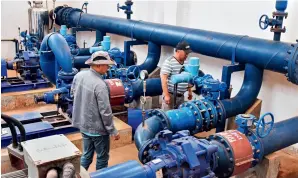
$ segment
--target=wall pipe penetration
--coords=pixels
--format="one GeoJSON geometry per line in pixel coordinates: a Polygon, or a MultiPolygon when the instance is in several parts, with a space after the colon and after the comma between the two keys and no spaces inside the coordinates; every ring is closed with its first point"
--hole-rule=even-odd
{"type": "Polygon", "coordinates": [[[235,97],[215,102],[211,102],[206,100],[199,100],[195,101],[187,102],[181,105],[179,109],[171,110],[163,113],[163,114],[155,115],[145,120],[145,127],[143,127],[141,123],[136,130],[134,137],[135,143],[138,149],[139,149],[147,142],[154,138],[157,133],[166,128],[174,132],[182,130],[190,130],[196,133],[210,130],[213,128],[219,127],[219,131],[223,130],[226,118],[239,114],[243,113],[254,103],[257,96],[260,90],[262,82],[263,70],[260,69],[250,64],[246,64],[245,67],[244,81],[240,90],[235,97]],[[197,120],[202,120],[198,124],[197,120]],[[208,122],[206,126],[204,122],[208,122]],[[205,110],[210,110],[209,112],[205,110]]]}
{"type": "Polygon", "coordinates": [[[62,25],[66,25],[70,27],[75,27],[78,25],[85,28],[89,28],[134,38],[139,40],[150,41],[158,45],[165,45],[175,47],[178,42],[182,40],[188,41],[193,51],[205,55],[230,60],[234,57],[236,62],[243,63],[249,63],[254,65],[259,68],[273,71],[285,74],[292,83],[298,84],[298,45],[261,39],[246,36],[234,35],[197,29],[147,22],[123,19],[119,18],[88,14],[85,13],[81,14],[81,9],[69,8],[65,9],[61,7],[56,16],[61,19],[57,24],[62,25]],[[61,18],[58,16],[63,16],[66,18],[61,18]]]}

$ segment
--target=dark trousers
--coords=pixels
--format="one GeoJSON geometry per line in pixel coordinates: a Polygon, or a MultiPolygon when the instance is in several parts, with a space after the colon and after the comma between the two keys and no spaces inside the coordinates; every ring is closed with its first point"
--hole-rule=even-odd
{"type": "Polygon", "coordinates": [[[108,166],[109,155],[110,145],[110,139],[109,135],[99,136],[89,136],[82,133],[83,139],[83,154],[81,158],[81,164],[87,171],[89,167],[93,160],[94,153],[95,151],[97,155],[96,166],[96,170],[98,170],[104,168],[108,166]]]}

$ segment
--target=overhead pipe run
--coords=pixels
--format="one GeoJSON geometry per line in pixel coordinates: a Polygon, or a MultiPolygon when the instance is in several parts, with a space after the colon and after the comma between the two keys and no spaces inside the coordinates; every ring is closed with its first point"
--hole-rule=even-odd
{"type": "Polygon", "coordinates": [[[230,60],[235,59],[235,62],[252,64],[259,68],[273,71],[285,74],[290,81],[295,84],[298,84],[298,45],[255,38],[246,36],[234,35],[189,28],[169,25],[124,19],[99,15],[81,14],[81,10],[69,7],[65,8],[60,7],[57,14],[57,19],[61,19],[56,23],[62,25],[66,25],[70,27],[75,27],[79,25],[82,27],[89,28],[134,38],[139,40],[150,41],[158,45],[176,46],[176,44],[182,40],[187,40],[193,51],[205,55],[230,60]]]}

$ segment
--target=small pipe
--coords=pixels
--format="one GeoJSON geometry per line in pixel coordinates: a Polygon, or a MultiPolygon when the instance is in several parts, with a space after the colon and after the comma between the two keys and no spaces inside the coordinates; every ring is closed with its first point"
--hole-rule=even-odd
{"type": "Polygon", "coordinates": [[[13,148],[17,148],[18,147],[17,136],[16,130],[14,125],[11,121],[11,120],[6,117],[1,117],[7,124],[9,127],[11,132],[12,138],[12,146],[13,148]]]}
{"type": "MultiPolygon", "coordinates": [[[[5,119],[11,122],[18,127],[19,130],[21,135],[20,142],[26,141],[26,134],[25,129],[22,123],[16,119],[12,117],[5,114],[2,114],[1,112],[1,118],[4,119],[5,119]]],[[[21,145],[18,146],[20,146],[19,148],[21,152],[23,149],[21,145]]]]}
{"type": "Polygon", "coordinates": [[[46,178],[58,178],[58,173],[56,169],[53,168],[51,169],[47,172],[46,178]]]}

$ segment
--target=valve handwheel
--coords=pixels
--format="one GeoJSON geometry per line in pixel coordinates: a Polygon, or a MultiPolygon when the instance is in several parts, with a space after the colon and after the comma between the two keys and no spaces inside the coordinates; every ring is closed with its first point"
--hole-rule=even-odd
{"type": "Polygon", "coordinates": [[[140,70],[138,66],[132,65],[134,66],[130,66],[127,70],[126,74],[128,79],[133,82],[137,80],[138,80],[140,72],[140,70]]]}
{"type": "Polygon", "coordinates": [[[264,14],[264,15],[261,16],[259,20],[259,27],[263,30],[265,30],[269,25],[269,17],[268,16],[264,14]]]}
{"type": "Polygon", "coordinates": [[[76,44],[72,44],[72,46],[71,44],[69,48],[71,49],[71,53],[73,56],[77,56],[79,54],[80,50],[79,46],[76,44]]]}
{"type": "Polygon", "coordinates": [[[256,124],[256,132],[259,137],[262,138],[266,137],[271,131],[273,127],[274,123],[274,117],[272,113],[266,113],[262,115],[256,124]],[[270,116],[270,120],[266,122],[265,118],[266,116],[270,116]]]}

